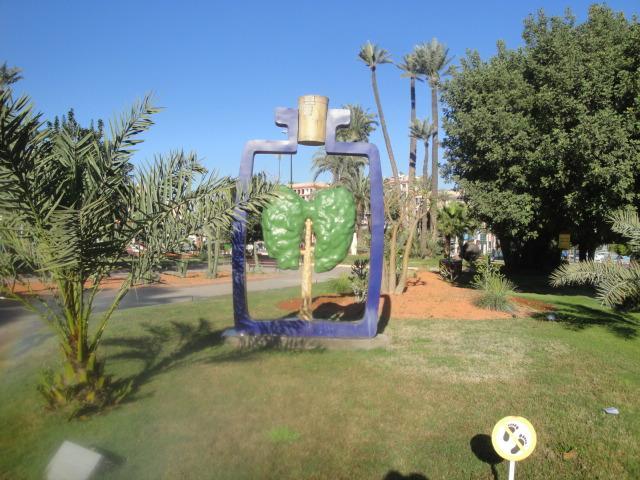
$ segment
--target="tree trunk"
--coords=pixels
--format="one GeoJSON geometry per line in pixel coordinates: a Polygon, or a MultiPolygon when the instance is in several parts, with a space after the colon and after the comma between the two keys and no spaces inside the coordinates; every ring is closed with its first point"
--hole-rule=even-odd
{"type": "Polygon", "coordinates": [[[434,129],[434,133],[432,139],[432,160],[431,183],[431,202],[430,207],[431,231],[433,237],[437,238],[437,224],[438,172],[438,143],[439,145],[438,134],[439,130],[438,125],[438,108],[437,85],[433,84],[431,86],[431,106],[434,129]]]}
{"type": "Polygon", "coordinates": [[[404,292],[408,275],[408,270],[409,262],[413,240],[417,228],[418,220],[414,214],[409,226],[409,234],[405,246],[403,256],[401,273],[395,291],[396,294],[401,294],[404,292]]]}
{"type": "Polygon", "coordinates": [[[381,293],[385,294],[389,294],[388,279],[388,260],[384,258],[383,259],[382,279],[381,282],[381,293]]]}
{"type": "Polygon", "coordinates": [[[445,242],[444,249],[444,253],[446,257],[447,258],[451,258],[451,236],[449,235],[445,235],[444,238],[445,242]]]}
{"type": "MultiPolygon", "coordinates": [[[[428,221],[429,213],[427,209],[423,207],[424,213],[422,217],[422,222],[420,236],[420,249],[422,258],[427,256],[427,238],[429,227],[428,221]]],[[[424,145],[424,150],[423,173],[422,177],[423,191],[423,203],[427,203],[428,199],[427,191],[429,190],[429,186],[428,179],[429,181],[428,168],[429,164],[428,139],[424,145]]]]}
{"type": "Polygon", "coordinates": [[[313,320],[312,307],[312,264],[313,248],[311,244],[312,230],[312,223],[311,219],[306,219],[305,224],[305,240],[303,254],[303,262],[301,288],[301,295],[302,303],[298,318],[309,321],[313,320]]]}
{"type": "Polygon", "coordinates": [[[207,278],[215,278],[214,270],[213,251],[212,247],[213,239],[212,230],[208,225],[205,229],[205,234],[207,238],[207,246],[206,244],[207,252],[207,278]]]}
{"type": "MultiPolygon", "coordinates": [[[[404,247],[404,251],[401,271],[398,283],[395,289],[395,293],[402,294],[405,288],[408,268],[408,263],[410,255],[417,222],[416,216],[417,204],[414,187],[416,172],[416,158],[417,142],[415,137],[410,136],[408,173],[407,195],[403,202],[403,206],[405,217],[404,223],[408,233],[404,247]]],[[[410,111],[410,125],[416,120],[416,105],[415,82],[415,76],[410,77],[410,111]]]]}
{"type": "MultiPolygon", "coordinates": [[[[411,187],[415,179],[416,172],[417,152],[417,139],[410,135],[409,156],[408,181],[409,183],[409,192],[411,195],[411,187]]],[[[413,125],[416,119],[416,100],[415,77],[411,76],[410,79],[410,103],[411,101],[410,125],[413,125]]]]}
{"type": "Polygon", "coordinates": [[[580,243],[578,247],[579,247],[579,261],[582,262],[588,260],[594,260],[596,247],[591,244],[585,243],[580,243]]]}
{"type": "Polygon", "coordinates": [[[260,263],[259,257],[258,255],[256,242],[254,242],[253,245],[254,268],[255,273],[262,273],[262,267],[260,263]]]}
{"type": "Polygon", "coordinates": [[[392,229],[390,243],[390,256],[389,261],[388,280],[388,284],[387,293],[394,293],[396,289],[397,281],[397,264],[396,266],[397,258],[397,242],[398,232],[402,222],[400,218],[393,226],[392,229]]]}
{"type": "Polygon", "coordinates": [[[212,278],[216,278],[217,277],[219,261],[220,251],[220,240],[218,239],[218,235],[216,235],[216,239],[214,240],[214,244],[213,263],[212,278]]]}
{"type": "Polygon", "coordinates": [[[372,74],[371,78],[373,91],[379,118],[388,155],[392,172],[398,192],[400,192],[399,176],[394,154],[392,148],[383,111],[381,103],[377,83],[376,72],[375,67],[371,69],[372,74]]]}

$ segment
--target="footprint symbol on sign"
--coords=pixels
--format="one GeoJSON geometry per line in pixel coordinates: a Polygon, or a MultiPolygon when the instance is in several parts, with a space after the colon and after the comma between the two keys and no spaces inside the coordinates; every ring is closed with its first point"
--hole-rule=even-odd
{"type": "Polygon", "coordinates": [[[518,437],[518,441],[516,441],[516,445],[511,449],[511,454],[515,454],[519,452],[521,448],[520,449],[520,445],[525,446],[526,446],[527,442],[527,440],[525,436],[521,434],[518,437]]]}
{"type": "MultiPolygon", "coordinates": [[[[512,435],[519,427],[517,424],[511,423],[507,425],[507,426],[512,435]]],[[[503,437],[503,439],[505,442],[509,441],[510,436],[508,432],[506,430],[503,437]]]]}

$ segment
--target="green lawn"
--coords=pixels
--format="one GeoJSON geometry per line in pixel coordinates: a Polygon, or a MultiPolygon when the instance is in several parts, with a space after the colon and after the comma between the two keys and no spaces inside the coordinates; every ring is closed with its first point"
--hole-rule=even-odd
{"type": "MultiPolygon", "coordinates": [[[[575,294],[523,293],[523,295],[557,305],[560,323],[529,318],[491,321],[390,321],[386,332],[393,338],[390,349],[369,351],[235,351],[221,342],[221,332],[232,323],[230,298],[119,311],[109,328],[105,349],[109,370],[119,377],[131,377],[137,388],[128,403],[83,421],[68,421],[61,414],[45,413],[35,388],[41,368],[54,362],[58,354],[53,339],[36,330],[18,341],[1,357],[0,424],[0,479],[40,478],[49,458],[64,439],[103,450],[114,462],[101,478],[136,479],[296,479],[305,478],[384,479],[391,471],[422,474],[429,479],[495,479],[491,465],[477,458],[477,453],[497,420],[509,414],[526,416],[538,431],[538,447],[532,456],[517,466],[517,479],[640,479],[640,315],[622,315],[603,310],[593,299],[575,294]],[[604,406],[618,406],[620,416],[607,416],[600,411],[604,406]],[[562,453],[574,449],[577,457],[563,461],[562,453]]],[[[254,310],[272,316],[276,301],[296,295],[298,288],[251,295],[254,310]]],[[[496,465],[497,478],[506,479],[506,463],[496,465]]]]}

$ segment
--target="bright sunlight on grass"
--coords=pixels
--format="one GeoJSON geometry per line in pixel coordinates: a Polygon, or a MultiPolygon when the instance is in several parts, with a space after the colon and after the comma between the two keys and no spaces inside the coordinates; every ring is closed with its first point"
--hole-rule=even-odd
{"type": "MultiPolygon", "coordinates": [[[[531,457],[517,466],[520,479],[568,479],[601,478],[640,478],[640,366],[640,340],[638,334],[640,315],[623,315],[604,310],[588,296],[540,294],[522,294],[557,307],[558,323],[533,318],[489,321],[390,321],[386,332],[393,338],[390,349],[369,351],[239,351],[223,344],[221,332],[233,323],[230,298],[126,310],[116,313],[103,350],[116,377],[133,379],[134,395],[118,407],[87,419],[69,422],[59,413],[46,413],[35,388],[42,367],[57,359],[54,340],[45,329],[34,331],[2,351],[2,388],[0,392],[0,479],[41,478],[48,459],[65,439],[106,452],[114,462],[99,478],[119,479],[382,478],[390,471],[421,473],[428,478],[493,478],[490,465],[477,458],[470,446],[490,434],[495,421],[512,413],[530,418],[538,433],[538,447],[531,457]],[[618,406],[620,416],[606,416],[602,407],[618,406]],[[563,453],[576,450],[576,457],[563,461],[563,453]]],[[[297,288],[252,295],[252,310],[273,315],[277,301],[291,297],[297,288]]],[[[506,478],[506,464],[495,466],[501,478],[506,478]]]]}

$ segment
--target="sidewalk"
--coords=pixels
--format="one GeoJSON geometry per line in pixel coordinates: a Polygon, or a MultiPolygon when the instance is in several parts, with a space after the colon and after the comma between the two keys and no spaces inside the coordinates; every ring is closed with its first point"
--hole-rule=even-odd
{"type": "MultiPolygon", "coordinates": [[[[139,286],[131,289],[120,304],[119,309],[130,308],[153,305],[176,303],[225,295],[230,295],[232,291],[231,279],[225,282],[194,286],[175,286],[153,285],[139,286]]],[[[296,286],[300,285],[300,271],[282,271],[275,273],[268,270],[264,280],[255,275],[247,281],[247,291],[252,292],[296,286]]],[[[13,301],[2,299],[0,303],[0,330],[6,325],[18,321],[39,321],[38,317],[13,301]]],[[[98,312],[107,309],[116,293],[115,289],[107,289],[98,293],[94,302],[94,311],[98,312]]],[[[314,275],[314,282],[323,282],[349,272],[349,267],[339,266],[332,271],[314,275]]]]}

